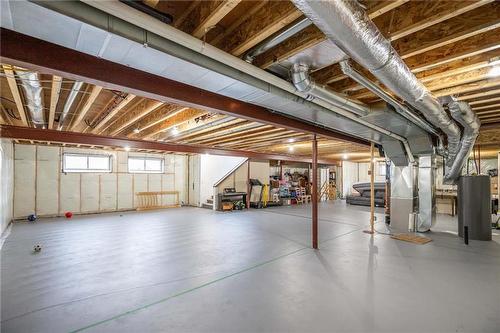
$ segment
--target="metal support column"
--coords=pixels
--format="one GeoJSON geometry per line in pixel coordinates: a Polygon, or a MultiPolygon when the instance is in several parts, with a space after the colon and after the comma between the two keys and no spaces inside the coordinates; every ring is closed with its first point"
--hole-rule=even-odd
{"type": "Polygon", "coordinates": [[[250,159],[247,159],[247,190],[246,203],[246,208],[249,209],[250,207],[251,186],[250,183],[250,159]]]}
{"type": "Polygon", "coordinates": [[[317,138],[315,133],[312,141],[312,183],[311,199],[312,205],[312,245],[314,249],[318,249],[318,187],[318,175],[317,171],[318,167],[317,162],[317,138]]]}
{"type": "Polygon", "coordinates": [[[375,175],[374,164],[374,144],[372,141],[370,149],[370,202],[370,231],[372,235],[374,232],[374,195],[375,197],[374,188],[374,179],[375,175]]]}

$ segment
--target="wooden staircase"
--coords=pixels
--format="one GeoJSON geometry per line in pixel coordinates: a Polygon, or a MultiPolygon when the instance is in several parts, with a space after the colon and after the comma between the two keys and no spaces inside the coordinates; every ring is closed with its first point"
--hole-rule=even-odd
{"type": "Polygon", "coordinates": [[[202,208],[211,209],[213,209],[213,197],[212,195],[210,199],[209,199],[204,203],[202,203],[202,208]]]}

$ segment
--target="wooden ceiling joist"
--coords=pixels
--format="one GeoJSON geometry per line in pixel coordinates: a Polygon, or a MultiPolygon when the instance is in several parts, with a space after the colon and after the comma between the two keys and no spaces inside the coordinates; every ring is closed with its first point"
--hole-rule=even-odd
{"type": "Polygon", "coordinates": [[[242,133],[236,133],[220,138],[211,139],[206,141],[201,142],[201,144],[206,144],[210,145],[213,144],[218,145],[243,139],[249,139],[257,137],[261,137],[267,134],[282,131],[282,129],[277,129],[268,125],[266,126],[261,126],[255,129],[247,130],[242,133]]]}
{"type": "MultiPolygon", "coordinates": [[[[437,79],[433,81],[427,82],[426,81],[425,85],[430,91],[434,91],[438,90],[466,84],[486,79],[488,78],[491,67],[486,67],[484,68],[477,69],[468,72],[437,79]]],[[[351,96],[356,99],[361,99],[373,96],[372,92],[366,91],[358,93],[351,96]]]]}
{"type": "MultiPolygon", "coordinates": [[[[308,48],[316,45],[327,39],[326,37],[315,25],[311,25],[278,45],[263,53],[255,58],[254,63],[257,67],[266,68],[276,62],[278,62],[288,58],[308,48]]],[[[368,14],[372,19],[389,11],[407,2],[409,0],[396,0],[394,1],[377,1],[374,6],[368,9],[368,14]]]]}
{"type": "Polygon", "coordinates": [[[14,71],[8,66],[3,65],[3,70],[5,74],[9,88],[14,99],[16,107],[22,123],[25,126],[29,126],[28,121],[22,99],[17,84],[15,77],[14,71]]]}
{"type": "Polygon", "coordinates": [[[2,103],[0,101],[0,123],[3,125],[12,125],[12,123],[8,115],[7,116],[7,112],[4,107],[2,103]]]}
{"type": "Polygon", "coordinates": [[[290,1],[270,1],[239,25],[231,35],[227,36],[226,40],[222,47],[226,51],[238,57],[257,44],[273,34],[302,16],[302,14],[290,1]]]}
{"type": "MultiPolygon", "coordinates": [[[[500,49],[500,43],[498,43],[498,37],[500,33],[500,28],[496,28],[485,33],[473,36],[457,42],[452,43],[412,57],[406,58],[405,61],[409,68],[415,73],[427,70],[466,58],[475,56],[487,52],[500,49]]],[[[312,76],[317,83],[326,84],[335,82],[348,78],[342,72],[338,63],[312,73],[312,76]]]]}
{"type": "Polygon", "coordinates": [[[494,0],[472,0],[458,1],[452,0],[450,1],[410,1],[396,8],[387,15],[383,15],[373,20],[374,22],[381,31],[391,42],[436,24],[450,19],[491,2],[494,0]]]}
{"type": "Polygon", "coordinates": [[[493,3],[477,8],[471,11],[414,33],[398,40],[393,43],[394,48],[403,59],[407,58],[471,37],[500,27],[500,7],[497,3],[493,3]]]}
{"type": "Polygon", "coordinates": [[[186,20],[186,22],[190,22],[194,27],[192,35],[198,38],[201,38],[213,27],[233,9],[238,5],[241,0],[225,0],[221,1],[201,1],[199,5],[193,10],[191,14],[195,14],[193,18],[186,20]]]}
{"type": "Polygon", "coordinates": [[[133,125],[140,119],[163,106],[165,103],[153,100],[143,100],[138,107],[134,108],[133,110],[129,110],[120,117],[108,130],[110,133],[110,135],[116,135],[128,127],[133,125]]]}
{"type": "Polygon", "coordinates": [[[120,102],[101,120],[90,132],[96,134],[104,132],[107,128],[108,126],[104,127],[116,114],[130,103],[136,96],[133,94],[129,94],[120,102]]]}
{"type": "Polygon", "coordinates": [[[174,115],[163,122],[159,123],[140,133],[140,137],[145,140],[151,139],[156,135],[163,132],[167,131],[175,126],[193,119],[203,114],[203,112],[196,109],[189,108],[174,115]]]}
{"type": "Polygon", "coordinates": [[[55,117],[55,113],[60,94],[62,83],[62,79],[60,76],[54,75],[52,78],[51,92],[50,99],[49,113],[48,126],[49,129],[52,129],[53,127],[55,117]]]}
{"type": "Polygon", "coordinates": [[[98,86],[94,86],[90,94],[87,98],[84,105],[83,106],[78,112],[78,116],[76,118],[72,123],[70,127],[70,130],[74,130],[77,126],[79,126],[82,121],[89,110],[97,98],[102,89],[102,87],[98,86]]]}
{"type": "Polygon", "coordinates": [[[498,103],[492,103],[487,105],[481,106],[473,106],[473,110],[476,111],[485,110],[485,111],[489,110],[493,108],[500,109],[500,103],[496,102],[498,103]]]}
{"type": "Polygon", "coordinates": [[[182,13],[182,15],[175,19],[173,23],[173,26],[177,28],[180,28],[184,23],[191,13],[199,4],[202,0],[192,0],[187,9],[182,13]]]}
{"type": "Polygon", "coordinates": [[[500,78],[495,78],[493,79],[489,79],[476,82],[462,85],[454,87],[443,89],[433,92],[433,94],[437,97],[452,95],[455,95],[463,93],[467,93],[487,88],[494,87],[500,85],[500,78]]]}
{"type": "Polygon", "coordinates": [[[495,96],[491,98],[486,99],[488,100],[487,101],[483,100],[476,100],[468,103],[473,107],[473,108],[487,106],[495,104],[495,105],[500,102],[500,96],[495,96]]]}
{"type": "Polygon", "coordinates": [[[210,41],[212,45],[220,46],[219,44],[224,41],[225,41],[227,37],[233,33],[242,23],[246,21],[250,18],[263,7],[266,5],[269,0],[261,0],[263,1],[258,1],[247,11],[237,19],[228,27],[224,31],[220,33],[210,41]]]}
{"type": "Polygon", "coordinates": [[[457,99],[465,101],[476,100],[478,99],[484,102],[484,99],[494,95],[500,94],[500,83],[499,86],[492,89],[487,89],[487,90],[474,93],[460,95],[457,99]]]}
{"type": "Polygon", "coordinates": [[[216,124],[209,120],[200,124],[196,123],[195,120],[186,122],[182,125],[178,126],[179,132],[175,135],[171,134],[167,134],[163,139],[167,139],[171,138],[177,140],[187,141],[193,138],[207,133],[208,132],[217,133],[217,131],[227,126],[234,126],[242,122],[249,122],[242,119],[236,119],[232,117],[228,117],[223,115],[217,115],[215,120],[216,124]],[[218,118],[222,116],[222,119],[218,118]]]}
{"type": "Polygon", "coordinates": [[[142,132],[153,126],[165,121],[179,113],[188,109],[187,107],[183,107],[175,105],[169,105],[160,110],[153,112],[141,119],[136,128],[139,132],[137,133],[133,131],[126,136],[133,137],[139,136],[140,132],[142,132]]]}
{"type": "Polygon", "coordinates": [[[250,140],[238,140],[223,144],[222,146],[226,147],[237,148],[250,148],[253,144],[258,143],[264,142],[271,143],[273,139],[280,140],[283,138],[288,138],[293,137],[298,135],[298,133],[280,128],[281,132],[268,135],[264,137],[257,138],[250,140]]]}
{"type": "Polygon", "coordinates": [[[201,144],[205,144],[211,142],[216,142],[219,140],[223,140],[229,137],[232,137],[242,135],[248,131],[257,128],[269,128],[273,126],[269,125],[265,125],[257,123],[245,122],[231,128],[220,130],[209,135],[198,136],[188,141],[191,143],[201,144]]]}

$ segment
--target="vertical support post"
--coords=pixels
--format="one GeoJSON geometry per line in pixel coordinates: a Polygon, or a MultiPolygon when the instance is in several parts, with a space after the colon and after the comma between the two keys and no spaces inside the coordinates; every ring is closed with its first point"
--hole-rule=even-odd
{"type": "Polygon", "coordinates": [[[250,179],[250,159],[247,159],[247,189],[246,204],[246,208],[249,209],[250,203],[251,190],[250,179]]]}
{"type": "Polygon", "coordinates": [[[477,174],[480,175],[481,173],[481,146],[479,145],[477,146],[478,150],[478,170],[477,174]]]}
{"type": "Polygon", "coordinates": [[[313,134],[312,147],[312,191],[311,195],[312,209],[312,245],[314,249],[318,249],[318,187],[318,181],[317,183],[318,176],[317,171],[318,167],[317,162],[317,139],[316,134],[313,134]]]}
{"type": "Polygon", "coordinates": [[[374,231],[374,194],[374,170],[374,144],[372,141],[370,148],[370,231],[373,235],[374,231]]]}

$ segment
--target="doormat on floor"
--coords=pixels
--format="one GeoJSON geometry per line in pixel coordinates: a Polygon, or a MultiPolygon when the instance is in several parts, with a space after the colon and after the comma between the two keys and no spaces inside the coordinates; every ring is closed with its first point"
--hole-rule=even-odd
{"type": "Polygon", "coordinates": [[[411,233],[402,233],[398,234],[395,234],[391,236],[391,238],[416,244],[421,244],[419,245],[425,244],[432,241],[430,238],[421,236],[411,233]]]}

